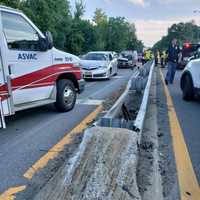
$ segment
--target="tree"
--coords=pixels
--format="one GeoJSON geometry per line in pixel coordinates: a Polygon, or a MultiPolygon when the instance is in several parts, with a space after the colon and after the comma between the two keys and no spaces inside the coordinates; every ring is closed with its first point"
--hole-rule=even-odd
{"type": "Polygon", "coordinates": [[[105,50],[106,46],[107,33],[108,25],[108,18],[104,11],[102,9],[98,9],[98,7],[95,11],[93,19],[93,21],[95,24],[96,30],[95,28],[96,32],[96,36],[97,40],[96,45],[97,50],[105,50]]]}
{"type": "Polygon", "coordinates": [[[186,42],[197,43],[200,41],[200,27],[197,26],[194,21],[190,21],[192,22],[183,23],[183,22],[177,24],[173,24],[168,30],[168,32],[167,36],[161,37],[163,38],[154,45],[154,49],[157,49],[162,50],[167,49],[170,43],[173,38],[177,38],[181,46],[182,45],[186,42]]]}
{"type": "Polygon", "coordinates": [[[110,18],[109,19],[107,34],[107,42],[106,49],[109,50],[113,50],[118,51],[118,52],[123,50],[127,48],[128,47],[129,35],[129,27],[130,29],[129,23],[124,19],[126,18],[120,17],[115,17],[117,18],[112,17],[110,18]]]}
{"type": "Polygon", "coordinates": [[[76,0],[75,4],[75,8],[74,17],[75,19],[79,19],[84,15],[85,11],[85,6],[83,2],[83,0],[76,0]]]}
{"type": "Polygon", "coordinates": [[[98,7],[95,11],[94,15],[93,20],[96,24],[97,25],[102,25],[106,23],[107,23],[107,17],[105,13],[102,9],[98,9],[98,7]]]}
{"type": "MultiPolygon", "coordinates": [[[[85,5],[83,0],[75,0],[75,10],[73,14],[71,13],[69,0],[0,0],[2,4],[23,10],[28,17],[37,25],[42,32],[46,32],[48,29],[53,35],[55,48],[56,47],[74,54],[80,54],[85,53],[92,50],[102,50],[119,51],[129,49],[142,49],[143,45],[141,41],[137,40],[136,31],[134,24],[130,24],[125,18],[121,17],[114,17],[108,18],[104,11],[101,9],[96,9],[94,14],[93,21],[86,20],[82,19],[85,12],[85,5]]],[[[196,37],[196,33],[194,31],[194,37],[196,37]]]]}
{"type": "Polygon", "coordinates": [[[44,32],[48,30],[52,32],[54,40],[55,46],[61,49],[67,49],[66,44],[66,40],[67,40],[66,36],[67,34],[70,30],[72,19],[69,9],[69,4],[68,0],[27,0],[23,2],[23,7],[22,7],[24,11],[40,29],[44,32]]]}
{"type": "Polygon", "coordinates": [[[1,0],[0,2],[1,4],[15,8],[19,8],[20,6],[20,0],[1,0]]]}

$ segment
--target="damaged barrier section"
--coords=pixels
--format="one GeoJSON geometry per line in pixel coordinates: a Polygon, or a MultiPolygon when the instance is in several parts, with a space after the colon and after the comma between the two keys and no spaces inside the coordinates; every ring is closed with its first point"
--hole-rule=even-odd
{"type": "MultiPolygon", "coordinates": [[[[155,113],[149,116],[147,122],[145,118],[147,111],[155,112],[155,107],[148,108],[149,104],[150,89],[152,89],[152,80],[154,68],[154,62],[150,62],[136,70],[127,85],[125,91],[109,111],[100,119],[96,122],[94,126],[85,130],[83,139],[78,149],[72,157],[64,165],[41,191],[35,196],[35,200],[43,199],[60,200],[130,200],[135,199],[139,200],[148,199],[157,199],[162,200],[162,191],[160,178],[157,174],[158,166],[158,162],[156,133],[156,126],[150,125],[153,120],[156,125],[155,113]],[[144,150],[151,154],[148,162],[141,162],[139,157],[142,156],[144,150]],[[149,175],[147,178],[145,175],[149,168],[149,175]],[[142,141],[149,136],[148,141],[142,141]],[[146,163],[148,166],[142,166],[146,163]],[[146,136],[143,136],[143,131],[146,136]]],[[[145,154],[145,157],[150,156],[145,154]]]]}
{"type": "Polygon", "coordinates": [[[141,130],[143,125],[143,118],[144,118],[147,105],[149,92],[151,81],[152,73],[154,65],[154,63],[150,62],[149,62],[140,68],[138,68],[129,81],[127,85],[126,89],[119,99],[116,102],[113,106],[107,113],[106,115],[99,120],[97,124],[100,126],[105,127],[127,128],[129,129],[137,132],[141,130]]]}

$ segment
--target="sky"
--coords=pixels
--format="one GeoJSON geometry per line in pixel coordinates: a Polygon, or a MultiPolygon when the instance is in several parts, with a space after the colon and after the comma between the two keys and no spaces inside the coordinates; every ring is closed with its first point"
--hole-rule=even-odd
{"type": "MultiPolygon", "coordinates": [[[[144,42],[145,46],[152,47],[154,43],[161,39],[161,37],[167,34],[167,30],[173,23],[184,22],[195,20],[198,25],[200,25],[200,0],[83,0],[86,6],[85,10],[86,10],[84,18],[91,19],[93,18],[95,9],[98,8],[102,8],[106,15],[113,17],[120,16],[126,17],[129,22],[135,23],[138,38],[144,42]],[[199,12],[193,12],[197,10],[199,12]]],[[[73,7],[75,0],[70,0],[72,7],[73,7]]]]}

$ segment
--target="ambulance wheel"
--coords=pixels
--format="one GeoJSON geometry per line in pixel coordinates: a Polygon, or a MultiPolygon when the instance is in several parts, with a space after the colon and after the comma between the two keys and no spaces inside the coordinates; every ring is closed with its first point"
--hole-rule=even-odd
{"type": "Polygon", "coordinates": [[[75,87],[72,81],[64,79],[57,81],[57,94],[55,106],[58,111],[61,112],[66,112],[72,110],[74,108],[76,101],[76,96],[77,98],[76,91],[75,87]]]}

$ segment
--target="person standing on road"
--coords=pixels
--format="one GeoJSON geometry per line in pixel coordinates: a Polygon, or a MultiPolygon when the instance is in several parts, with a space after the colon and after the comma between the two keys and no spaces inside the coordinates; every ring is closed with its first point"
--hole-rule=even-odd
{"type": "Polygon", "coordinates": [[[133,67],[137,67],[138,59],[138,54],[136,50],[134,50],[133,53],[133,67]]]}
{"type": "Polygon", "coordinates": [[[173,84],[174,79],[177,66],[179,58],[180,50],[179,46],[178,45],[177,40],[178,39],[174,38],[171,43],[168,49],[167,54],[168,52],[168,58],[167,56],[168,62],[168,70],[165,78],[165,82],[168,86],[168,83],[173,84]]]}

